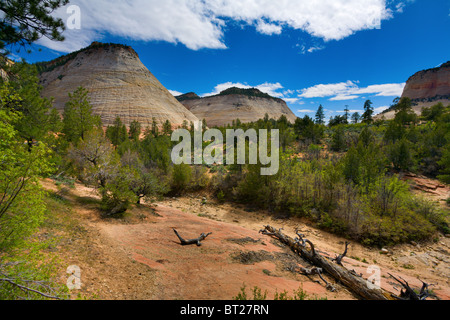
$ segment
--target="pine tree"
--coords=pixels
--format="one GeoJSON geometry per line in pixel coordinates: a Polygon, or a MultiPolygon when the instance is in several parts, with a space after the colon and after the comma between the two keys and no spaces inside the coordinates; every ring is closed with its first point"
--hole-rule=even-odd
{"type": "Polygon", "coordinates": [[[168,120],[167,119],[163,125],[163,134],[166,135],[170,135],[172,132],[172,125],[170,121],[168,120]]]}
{"type": "Polygon", "coordinates": [[[324,109],[322,105],[320,105],[318,109],[316,114],[315,119],[316,124],[323,124],[325,123],[324,118],[325,120],[324,109]]]}
{"type": "Polygon", "coordinates": [[[350,117],[350,112],[349,107],[350,106],[346,105],[344,111],[344,116],[348,124],[348,121],[350,117]]]}
{"type": "Polygon", "coordinates": [[[61,33],[66,29],[63,20],[59,18],[55,18],[52,14],[58,8],[67,4],[69,0],[0,0],[0,10],[2,14],[0,18],[0,50],[11,45],[17,45],[24,46],[29,45],[44,36],[52,40],[61,41],[65,40],[61,33]]]}
{"type": "Polygon", "coordinates": [[[119,146],[128,139],[128,135],[126,127],[122,122],[120,118],[121,117],[116,117],[115,121],[113,126],[109,126],[106,131],[106,135],[111,142],[115,147],[119,146]]]}
{"type": "Polygon", "coordinates": [[[141,124],[139,122],[135,120],[130,124],[129,135],[130,140],[138,141],[140,137],[142,130],[141,124]]]}
{"type": "Polygon", "coordinates": [[[101,120],[99,116],[93,115],[92,108],[88,95],[88,90],[82,87],[78,87],[73,93],[69,93],[69,98],[70,98],[65,107],[63,115],[63,133],[65,134],[67,141],[77,143],[80,139],[84,139],[87,133],[95,127],[101,127],[101,120]]]}
{"type": "Polygon", "coordinates": [[[369,100],[367,100],[364,105],[364,109],[365,111],[363,115],[362,116],[362,121],[365,123],[369,123],[373,122],[373,118],[372,118],[374,111],[373,107],[372,106],[373,103],[369,100]]]}
{"type": "Polygon", "coordinates": [[[361,117],[359,113],[357,112],[355,112],[351,117],[353,124],[357,124],[360,121],[361,117]]]}

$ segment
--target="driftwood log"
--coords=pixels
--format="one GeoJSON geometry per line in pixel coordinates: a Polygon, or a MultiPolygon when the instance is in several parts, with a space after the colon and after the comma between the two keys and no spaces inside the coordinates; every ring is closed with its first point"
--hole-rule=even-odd
{"type": "MultiPolygon", "coordinates": [[[[311,241],[304,239],[304,235],[298,233],[298,229],[296,232],[298,239],[294,239],[282,233],[281,229],[277,230],[270,226],[266,226],[260,232],[266,235],[273,236],[288,246],[292,250],[300,255],[304,259],[321,269],[337,281],[342,284],[352,292],[363,299],[368,300],[392,300],[393,298],[390,293],[382,289],[370,289],[366,280],[356,275],[342,266],[324,257],[317,253],[315,248],[311,241]],[[308,251],[306,244],[311,248],[308,251]]],[[[342,262],[343,254],[339,261],[342,262]]]]}
{"type": "Polygon", "coordinates": [[[180,241],[182,246],[190,245],[194,245],[201,246],[201,241],[205,240],[208,236],[212,234],[213,233],[207,233],[209,234],[202,233],[199,237],[195,239],[187,240],[183,239],[179,234],[176,229],[173,228],[173,230],[176,235],[180,241]]]}

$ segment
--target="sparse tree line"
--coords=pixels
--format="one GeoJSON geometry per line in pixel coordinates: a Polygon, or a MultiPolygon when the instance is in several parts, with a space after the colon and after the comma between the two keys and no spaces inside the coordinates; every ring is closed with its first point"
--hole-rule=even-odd
{"type": "MultiPolygon", "coordinates": [[[[62,21],[51,17],[50,13],[68,1],[51,1],[10,1],[0,1],[0,9],[4,14],[0,19],[0,68],[7,72],[9,79],[0,79],[0,299],[26,299],[67,297],[67,291],[49,282],[53,274],[52,263],[43,263],[41,249],[47,244],[33,238],[46,217],[45,194],[39,184],[40,179],[48,177],[74,177],[97,189],[101,197],[101,208],[106,215],[120,217],[134,204],[157,197],[206,190],[213,193],[219,201],[233,201],[287,215],[308,217],[321,227],[347,236],[369,245],[379,245],[431,238],[436,231],[449,232],[445,214],[433,204],[412,195],[407,184],[399,179],[398,173],[409,171],[425,174],[450,184],[450,109],[439,104],[424,110],[420,118],[414,115],[409,99],[396,100],[392,108],[397,112],[393,121],[373,120],[372,102],[366,101],[363,115],[349,113],[346,107],[345,115],[332,118],[326,126],[323,107],[319,108],[314,120],[307,116],[297,119],[293,125],[284,117],[277,119],[266,118],[244,125],[238,120],[220,130],[230,128],[279,129],[282,150],[279,173],[274,176],[260,176],[260,165],[229,165],[203,166],[173,165],[170,158],[172,125],[168,120],[161,126],[154,120],[150,127],[142,128],[138,122],[133,122],[128,129],[119,118],[104,131],[99,117],[93,115],[86,89],[79,88],[71,94],[62,116],[52,107],[52,101],[41,97],[36,67],[22,62],[7,66],[5,55],[11,46],[29,44],[43,36],[62,41],[61,32],[64,28],[62,21]]],[[[193,124],[185,122],[182,127],[194,132],[193,124]]]]}
{"type": "MultiPolygon", "coordinates": [[[[172,125],[168,120],[161,125],[154,120],[146,129],[136,120],[126,127],[118,116],[112,125],[104,129],[100,118],[93,114],[86,89],[81,87],[71,93],[62,116],[52,108],[52,101],[41,97],[36,68],[25,63],[17,63],[9,68],[10,80],[1,84],[1,137],[0,228],[2,251],[6,252],[8,247],[15,248],[36,230],[45,212],[38,180],[44,177],[72,177],[97,189],[101,198],[101,208],[106,216],[122,217],[131,206],[160,197],[181,195],[187,192],[206,191],[214,194],[219,201],[232,201],[290,216],[305,216],[316,222],[319,227],[347,236],[368,245],[383,245],[415,240],[430,239],[437,230],[448,233],[449,229],[444,212],[428,201],[413,196],[408,185],[399,178],[399,174],[406,171],[421,173],[450,183],[450,109],[440,104],[424,110],[421,117],[413,113],[409,99],[395,100],[396,117],[392,121],[372,120],[371,103],[367,102],[368,117],[361,123],[349,123],[347,110],[342,121],[330,121],[326,126],[320,108],[314,120],[308,116],[298,118],[293,125],[283,116],[276,120],[267,116],[255,122],[243,124],[237,119],[227,126],[216,128],[224,132],[228,129],[278,129],[280,133],[281,158],[279,173],[274,176],[260,176],[261,165],[220,164],[212,166],[174,165],[171,160],[171,150],[175,143],[171,141],[172,125]]],[[[185,121],[181,127],[194,132],[194,125],[185,121]]],[[[204,142],[205,147],[211,142],[204,142]]]]}

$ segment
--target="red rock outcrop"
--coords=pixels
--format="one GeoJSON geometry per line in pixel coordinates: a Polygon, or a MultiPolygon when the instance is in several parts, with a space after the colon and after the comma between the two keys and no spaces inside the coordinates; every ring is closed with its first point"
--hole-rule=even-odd
{"type": "Polygon", "coordinates": [[[444,99],[450,99],[450,61],[439,67],[418,72],[408,79],[402,97],[409,97],[412,101],[423,102],[428,101],[433,99],[437,100],[444,99]]]}

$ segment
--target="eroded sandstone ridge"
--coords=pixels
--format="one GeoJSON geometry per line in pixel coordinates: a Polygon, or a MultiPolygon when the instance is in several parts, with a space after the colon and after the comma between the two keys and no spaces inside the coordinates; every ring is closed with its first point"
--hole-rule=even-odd
{"type": "MultiPolygon", "coordinates": [[[[416,73],[408,79],[403,92],[402,97],[407,97],[411,99],[413,105],[413,109],[416,114],[420,116],[423,108],[432,106],[441,103],[445,106],[450,105],[450,61],[443,64],[439,67],[420,71],[416,73]]],[[[391,108],[374,118],[380,118],[384,117],[387,120],[395,118],[395,111],[391,108]]]]}
{"type": "Polygon", "coordinates": [[[173,126],[181,126],[184,120],[190,121],[199,121],[196,117],[174,98],[170,93],[142,63],[137,54],[131,47],[114,44],[104,44],[95,42],[86,48],[49,62],[37,64],[41,73],[40,77],[44,97],[54,97],[54,105],[61,113],[68,99],[68,93],[75,91],[77,87],[82,86],[89,90],[90,98],[94,113],[100,115],[104,126],[112,125],[115,118],[120,117],[123,122],[128,125],[135,120],[139,121],[144,128],[151,125],[153,116],[160,126],[168,119],[173,126]]]}
{"type": "Polygon", "coordinates": [[[402,97],[408,97],[415,102],[432,102],[432,100],[450,100],[450,61],[439,67],[418,72],[408,79],[402,97]]]}
{"type": "Polygon", "coordinates": [[[208,126],[221,126],[231,124],[233,120],[239,119],[243,123],[253,122],[263,118],[268,114],[269,118],[278,119],[283,115],[286,116],[289,121],[293,123],[297,118],[282,99],[275,98],[256,89],[248,89],[230,88],[217,95],[202,98],[194,93],[189,93],[176,97],[184,106],[200,119],[205,119],[208,126]]]}

